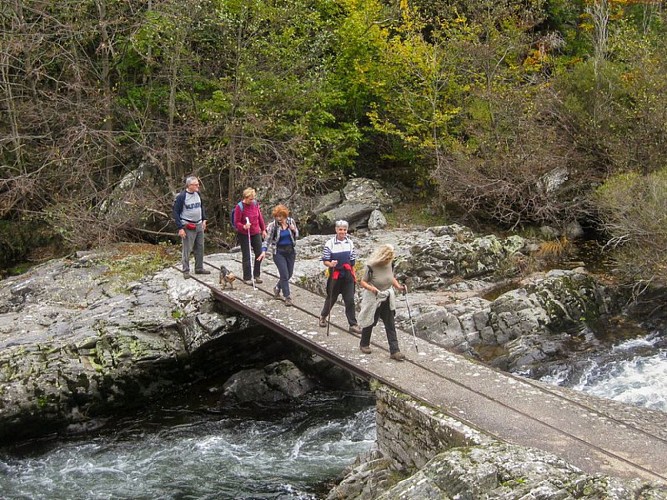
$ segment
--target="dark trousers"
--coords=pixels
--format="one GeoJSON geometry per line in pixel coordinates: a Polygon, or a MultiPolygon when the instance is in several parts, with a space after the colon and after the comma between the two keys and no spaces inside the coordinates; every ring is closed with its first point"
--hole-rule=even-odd
{"type": "Polygon", "coordinates": [[[335,280],[330,276],[327,281],[327,289],[328,295],[321,313],[320,317],[327,317],[330,311],[340,295],[342,296],[345,307],[345,312],[347,320],[350,326],[357,324],[354,300],[355,288],[355,281],[351,278],[344,278],[335,280]]]}
{"type": "Polygon", "coordinates": [[[391,310],[389,304],[389,298],[381,303],[375,312],[374,321],[372,325],[362,329],[360,345],[366,347],[370,345],[371,334],[374,326],[376,326],[378,319],[382,319],[385,329],[390,351],[390,354],[400,351],[398,343],[394,319],[395,315],[395,311],[391,310]]]}
{"type": "Polygon", "coordinates": [[[246,234],[237,233],[237,240],[241,248],[242,254],[243,280],[248,281],[253,277],[258,279],[260,276],[261,261],[257,261],[256,258],[261,254],[262,248],[262,239],[261,234],[251,235],[250,237],[250,241],[254,255],[252,259],[254,263],[252,272],[251,273],[251,255],[248,235],[246,234]]]}
{"type": "Polygon", "coordinates": [[[290,297],[289,281],[293,274],[296,256],[294,248],[292,245],[284,247],[278,247],[273,257],[273,260],[278,270],[280,278],[277,287],[282,293],[285,298],[290,297]]]}

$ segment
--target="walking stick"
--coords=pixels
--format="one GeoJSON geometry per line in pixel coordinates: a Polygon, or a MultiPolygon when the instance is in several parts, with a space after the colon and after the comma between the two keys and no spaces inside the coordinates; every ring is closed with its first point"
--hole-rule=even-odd
{"type": "MultiPolygon", "coordinates": [[[[254,280],[253,267],[253,261],[252,257],[256,257],[252,251],[250,228],[248,230],[248,243],[249,263],[251,278],[253,289],[254,290],[256,290],[255,279],[254,280]]],[[[247,216],[246,219],[247,224],[250,224],[249,218],[247,216]]]]}
{"type": "Polygon", "coordinates": [[[403,292],[405,299],[407,307],[410,322],[413,336],[414,346],[418,353],[418,349],[416,341],[416,335],[414,323],[412,318],[410,306],[407,295],[407,285],[404,285],[404,289],[403,292]]]}
{"type": "Polygon", "coordinates": [[[332,276],[331,275],[328,279],[329,285],[328,283],[327,290],[327,305],[328,309],[327,320],[327,326],[326,335],[329,336],[330,322],[330,316],[332,307],[331,300],[332,292],[334,281],[332,276]]]}

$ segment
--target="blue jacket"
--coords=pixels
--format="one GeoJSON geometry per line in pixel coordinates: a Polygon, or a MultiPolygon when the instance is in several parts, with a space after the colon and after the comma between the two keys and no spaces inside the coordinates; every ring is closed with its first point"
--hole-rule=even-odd
{"type": "MultiPolygon", "coordinates": [[[[178,231],[184,227],[181,218],[181,214],[183,210],[184,203],[186,195],[186,190],[182,190],[176,197],[173,205],[172,216],[176,224],[178,231]]],[[[204,203],[202,196],[199,194],[201,201],[201,213],[202,217],[201,220],[207,220],[204,203]]],[[[200,222],[198,221],[190,221],[193,222],[200,222]]]]}

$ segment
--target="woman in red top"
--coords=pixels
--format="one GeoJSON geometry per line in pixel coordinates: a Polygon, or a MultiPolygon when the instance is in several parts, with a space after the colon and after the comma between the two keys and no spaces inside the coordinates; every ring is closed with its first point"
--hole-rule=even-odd
{"type": "Polygon", "coordinates": [[[256,191],[252,188],[246,188],[243,192],[243,197],[241,205],[237,204],[234,214],[234,223],[237,233],[237,240],[242,252],[243,276],[243,281],[249,284],[254,276],[255,283],[262,283],[260,275],[261,260],[257,260],[262,251],[262,241],[266,236],[266,226],[259,205],[256,200],[256,191]],[[251,265],[251,256],[250,252],[251,246],[254,256],[254,266],[251,265]]]}

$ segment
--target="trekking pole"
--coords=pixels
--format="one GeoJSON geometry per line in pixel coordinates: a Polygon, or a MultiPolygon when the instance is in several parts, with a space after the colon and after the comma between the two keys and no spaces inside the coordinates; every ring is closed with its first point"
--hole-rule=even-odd
{"type": "Polygon", "coordinates": [[[327,305],[328,309],[327,318],[327,326],[326,335],[329,336],[330,322],[330,318],[332,306],[331,302],[332,290],[334,281],[332,276],[328,277],[327,296],[327,305]]]}
{"type": "MultiPolygon", "coordinates": [[[[250,272],[253,289],[254,290],[256,290],[255,279],[254,280],[253,267],[253,257],[255,257],[254,252],[252,252],[251,238],[250,231],[250,227],[248,230],[248,244],[249,262],[250,272]]],[[[246,219],[247,224],[250,224],[249,218],[247,216],[246,219]]]]}
{"type": "Polygon", "coordinates": [[[404,285],[403,294],[405,298],[406,303],[410,322],[413,336],[414,346],[417,352],[419,352],[418,349],[416,341],[416,335],[414,323],[412,318],[410,306],[407,295],[407,285],[404,285]]]}

